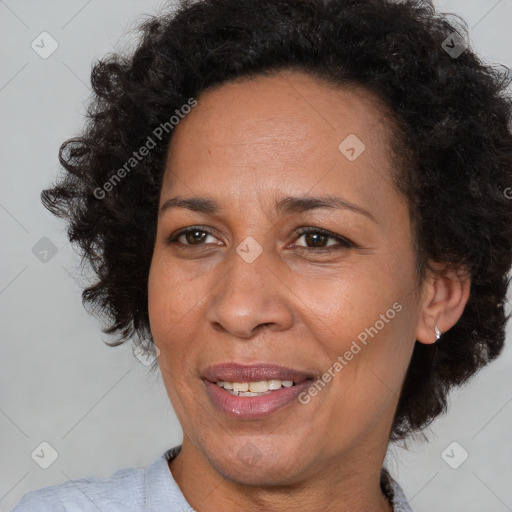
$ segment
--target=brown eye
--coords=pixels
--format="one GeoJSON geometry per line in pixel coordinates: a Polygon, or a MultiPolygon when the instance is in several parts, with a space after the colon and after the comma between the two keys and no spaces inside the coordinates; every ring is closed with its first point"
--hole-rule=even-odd
{"type": "Polygon", "coordinates": [[[172,235],[168,240],[169,243],[180,243],[184,245],[194,246],[195,245],[204,245],[209,235],[214,238],[210,231],[202,227],[192,227],[181,230],[177,233],[172,235]]]}
{"type": "Polygon", "coordinates": [[[319,228],[304,228],[298,231],[299,239],[304,237],[305,245],[298,244],[302,247],[314,249],[315,248],[331,250],[330,247],[334,245],[333,249],[354,247],[355,245],[351,242],[343,237],[319,228]],[[334,240],[336,243],[328,243],[329,240],[334,240]]]}

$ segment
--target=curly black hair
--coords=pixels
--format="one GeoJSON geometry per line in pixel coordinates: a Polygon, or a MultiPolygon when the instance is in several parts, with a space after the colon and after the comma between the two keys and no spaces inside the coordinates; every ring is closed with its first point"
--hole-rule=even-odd
{"type": "Polygon", "coordinates": [[[93,268],[94,282],[83,291],[82,300],[106,321],[105,333],[119,335],[113,346],[132,338],[152,341],[149,321],[147,285],[155,238],[159,195],[173,123],[169,121],[208,88],[232,80],[287,69],[299,70],[343,87],[358,87],[376,95],[387,109],[395,127],[394,157],[397,163],[396,185],[408,200],[415,237],[419,282],[432,267],[431,262],[443,263],[447,268],[465,269],[471,278],[471,294],[460,320],[432,346],[417,342],[404,382],[390,437],[394,441],[421,430],[446,408],[449,388],[461,384],[501,352],[505,337],[505,303],[512,257],[512,201],[505,191],[512,185],[511,99],[505,92],[510,82],[505,69],[482,62],[469,45],[457,56],[447,50],[466,40],[466,24],[459,16],[437,13],[430,0],[186,0],[168,11],[141,22],[139,45],[128,54],[112,53],[93,65],[91,80],[94,94],[87,113],[88,122],[80,136],[63,142],[58,156],[64,169],[54,185],[40,194],[45,207],[68,222],[68,239],[78,245],[84,262],[93,268]],[[151,151],[139,151],[151,138],[151,151]]]}

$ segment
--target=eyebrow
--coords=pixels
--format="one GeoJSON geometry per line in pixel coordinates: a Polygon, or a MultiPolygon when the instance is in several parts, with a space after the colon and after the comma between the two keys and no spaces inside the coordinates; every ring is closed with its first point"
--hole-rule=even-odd
{"type": "MultiPolygon", "coordinates": [[[[324,208],[339,209],[345,209],[365,216],[377,223],[376,219],[370,212],[355,204],[336,196],[330,195],[324,196],[288,196],[275,201],[274,206],[277,213],[284,215],[318,209],[324,208]]],[[[213,215],[219,211],[220,207],[214,199],[206,197],[183,198],[178,196],[166,200],[161,207],[159,211],[159,216],[167,210],[178,207],[188,209],[192,211],[213,215]]]]}

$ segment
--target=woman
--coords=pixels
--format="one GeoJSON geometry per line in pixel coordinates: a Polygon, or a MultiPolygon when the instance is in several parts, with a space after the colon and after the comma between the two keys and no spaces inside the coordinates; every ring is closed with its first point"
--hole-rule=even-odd
{"type": "Polygon", "coordinates": [[[183,3],[177,11],[145,22],[140,44],[132,56],[114,55],[97,64],[91,75],[95,96],[85,134],[62,145],[60,159],[67,173],[41,196],[47,209],[68,220],[70,240],[79,244],[98,281],[84,291],[84,300],[106,315],[108,333],[119,333],[118,343],[137,337],[160,355],[157,360],[171,402],[183,429],[183,441],[145,469],[126,468],[106,479],[82,479],[26,494],[14,511],[40,510],[319,511],[411,511],[400,486],[382,466],[388,443],[420,431],[446,409],[447,393],[500,354],[506,337],[504,304],[512,258],[512,203],[505,192],[512,181],[511,108],[504,75],[482,64],[445,18],[437,14],[429,2],[378,0],[208,0],[183,3]]]}

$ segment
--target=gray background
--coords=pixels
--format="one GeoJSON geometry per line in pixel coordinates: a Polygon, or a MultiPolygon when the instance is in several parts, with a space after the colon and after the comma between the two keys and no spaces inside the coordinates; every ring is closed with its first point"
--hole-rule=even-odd
{"type": "MultiPolygon", "coordinates": [[[[118,469],[130,466],[144,467],[181,440],[181,432],[158,374],[152,374],[135,358],[129,345],[111,349],[104,344],[98,322],[82,309],[77,268],[78,259],[67,242],[64,226],[40,205],[39,193],[58,174],[57,151],[62,141],[76,134],[82,123],[85,103],[89,95],[89,75],[92,61],[115,49],[121,35],[135,26],[139,15],[155,12],[164,2],[133,0],[45,0],[0,0],[1,66],[0,86],[2,177],[0,193],[0,219],[2,231],[0,287],[1,329],[0,380],[0,510],[10,510],[25,492],[83,476],[109,476],[118,469]],[[60,46],[48,59],[42,59],[31,47],[31,43],[42,32],[47,30],[60,46]],[[45,453],[36,461],[49,463],[52,451],[38,446],[47,441],[59,455],[47,469],[42,469],[30,455],[45,453]]],[[[512,443],[511,328],[504,356],[479,373],[466,387],[452,394],[450,413],[436,421],[427,432],[429,443],[410,442],[407,449],[392,446],[386,463],[402,485],[416,512],[497,512],[512,511],[512,443]],[[456,470],[449,466],[458,464],[466,450],[470,457],[456,470]]],[[[484,60],[512,67],[512,0],[437,0],[438,9],[462,15],[470,29],[470,41],[484,60]]],[[[135,39],[133,31],[120,40],[124,47],[135,39]]]]}

